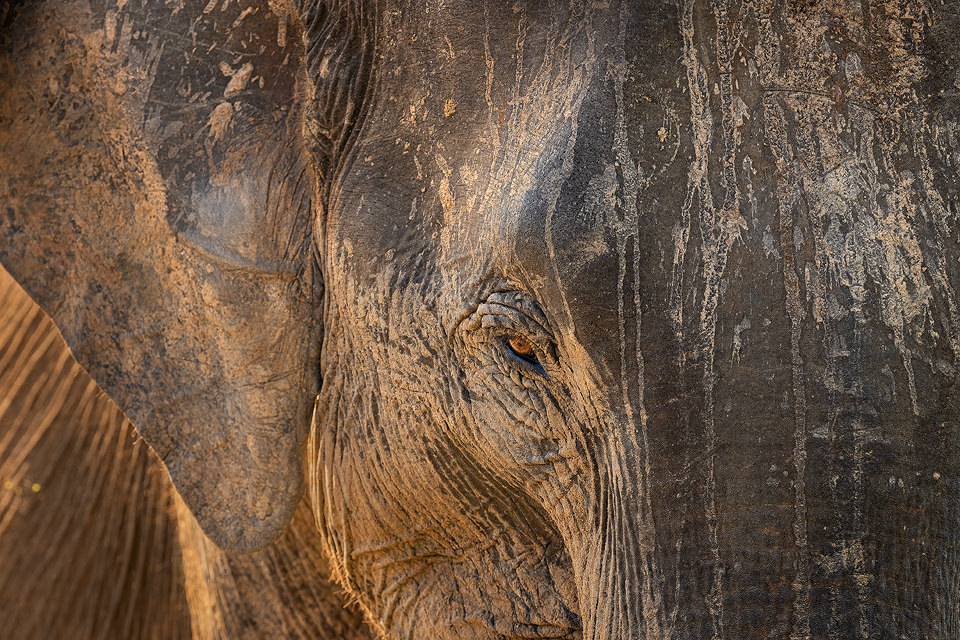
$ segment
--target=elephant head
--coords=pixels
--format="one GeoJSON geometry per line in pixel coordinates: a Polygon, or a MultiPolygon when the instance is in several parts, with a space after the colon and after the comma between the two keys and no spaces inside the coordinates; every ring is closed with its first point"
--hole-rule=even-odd
{"type": "Polygon", "coordinates": [[[474,0],[119,4],[78,0],[55,15],[32,5],[12,14],[2,73],[0,260],[54,318],[77,357],[161,456],[182,496],[212,540],[233,551],[263,546],[286,524],[305,484],[335,573],[386,638],[949,638],[958,628],[960,477],[957,368],[960,353],[958,187],[957,14],[909,2],[489,2],[474,0]]]}

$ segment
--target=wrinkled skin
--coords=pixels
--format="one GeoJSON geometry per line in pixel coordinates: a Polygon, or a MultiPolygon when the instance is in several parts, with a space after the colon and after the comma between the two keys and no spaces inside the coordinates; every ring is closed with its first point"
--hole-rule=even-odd
{"type": "Polygon", "coordinates": [[[175,493],[165,471],[120,412],[74,362],[52,324],[4,270],[0,269],[0,544],[0,625],[5,637],[27,640],[53,638],[72,640],[106,638],[176,640],[181,638],[254,640],[269,637],[351,640],[368,640],[373,636],[353,607],[345,608],[341,592],[329,579],[329,565],[322,557],[308,503],[304,502],[285,533],[263,551],[246,555],[226,554],[208,541],[175,493]]]}
{"type": "Polygon", "coordinates": [[[120,412],[74,362],[51,322],[4,270],[0,268],[0,559],[0,627],[5,637],[31,639],[56,637],[69,639],[116,638],[178,640],[190,637],[190,622],[177,539],[172,486],[160,466],[120,412]]]}
{"type": "Polygon", "coordinates": [[[304,457],[308,495],[334,572],[386,638],[956,638],[958,631],[958,389],[960,252],[958,226],[960,8],[956,2],[777,2],[501,3],[459,0],[407,4],[398,0],[219,9],[122,6],[123,32],[112,10],[78,4],[73,40],[27,11],[38,27],[11,45],[4,121],[13,123],[0,145],[8,204],[0,259],[55,319],[78,358],[155,447],[201,527],[225,549],[251,550],[278,533],[296,506],[304,457]],[[83,61],[77,82],[62,79],[49,34],[83,61]]]}

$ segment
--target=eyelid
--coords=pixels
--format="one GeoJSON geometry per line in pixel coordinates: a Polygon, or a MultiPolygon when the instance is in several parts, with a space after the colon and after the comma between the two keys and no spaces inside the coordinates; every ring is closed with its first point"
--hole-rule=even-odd
{"type": "Polygon", "coordinates": [[[515,295],[508,297],[504,294],[495,294],[479,306],[477,312],[482,317],[488,314],[504,315],[522,320],[525,326],[534,333],[550,337],[552,333],[546,318],[536,304],[522,299],[515,295]]]}
{"type": "Polygon", "coordinates": [[[534,345],[545,348],[553,344],[552,337],[545,327],[525,313],[509,306],[493,303],[483,303],[478,309],[480,328],[485,329],[497,329],[512,330],[516,333],[531,340],[534,345]]]}
{"type": "Polygon", "coordinates": [[[547,366],[556,359],[554,342],[542,325],[515,308],[502,305],[485,303],[478,309],[480,328],[497,337],[497,341],[501,348],[509,352],[509,357],[518,361],[517,365],[532,368],[537,375],[545,376],[547,366]],[[509,344],[510,337],[519,337],[529,340],[534,349],[534,359],[532,360],[515,352],[509,344]]]}

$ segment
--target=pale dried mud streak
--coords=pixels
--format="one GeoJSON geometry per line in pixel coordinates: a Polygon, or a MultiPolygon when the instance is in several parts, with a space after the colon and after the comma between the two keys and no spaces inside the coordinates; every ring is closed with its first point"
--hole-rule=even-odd
{"type": "Polygon", "coordinates": [[[489,6],[486,2],[484,5],[484,28],[483,32],[485,76],[484,81],[484,93],[485,99],[488,109],[488,114],[487,133],[491,140],[498,141],[499,138],[495,124],[495,111],[492,98],[492,91],[494,79],[495,61],[492,55],[490,45],[490,13],[489,6]]]}
{"type": "MultiPolygon", "coordinates": [[[[802,58],[806,51],[801,49],[801,45],[807,49],[818,46],[825,29],[822,24],[811,19],[802,37],[789,56],[781,53],[783,59],[777,62],[787,69],[785,74],[772,77],[786,89],[780,92],[783,104],[795,120],[789,124],[785,116],[782,125],[785,129],[792,124],[793,140],[791,155],[796,158],[798,175],[796,181],[809,220],[814,254],[814,273],[807,283],[807,297],[813,308],[814,319],[821,325],[823,351],[826,362],[828,423],[832,439],[837,437],[833,427],[838,424],[843,386],[840,347],[840,336],[833,322],[825,310],[832,277],[830,259],[827,253],[828,240],[824,231],[822,204],[819,195],[813,191],[827,171],[816,150],[820,142],[814,138],[814,126],[810,120],[815,117],[814,106],[809,103],[818,98],[804,88],[806,80],[796,68],[812,63],[802,58]]],[[[837,607],[842,591],[833,583],[829,588],[830,614],[827,624],[830,633],[840,633],[837,627],[843,614],[837,607]]],[[[819,553],[816,557],[816,572],[832,574],[838,571],[827,554],[819,553]]],[[[838,457],[847,454],[832,447],[826,455],[828,465],[835,468],[839,462],[838,457]]],[[[835,482],[830,485],[832,504],[838,504],[838,488],[835,482]]],[[[808,609],[804,618],[808,624],[814,613],[808,609]]],[[[835,515],[843,520],[848,515],[835,509],[835,515]]],[[[797,608],[797,613],[801,614],[802,601],[797,608]]],[[[851,469],[851,481],[856,469],[851,469]]],[[[793,247],[798,250],[796,237],[793,247]]]]}
{"type": "MultiPolygon", "coordinates": [[[[684,58],[687,73],[695,158],[690,170],[688,182],[689,197],[695,190],[701,199],[698,214],[702,246],[702,276],[704,289],[696,347],[703,363],[704,431],[704,463],[705,483],[704,510],[709,532],[712,561],[712,579],[708,601],[713,627],[713,640],[723,639],[724,569],[720,551],[718,515],[716,505],[715,457],[718,444],[714,421],[715,351],[717,308],[728,252],[738,233],[741,220],[734,162],[735,152],[732,129],[732,88],[729,75],[729,39],[725,0],[715,0],[712,5],[716,26],[716,54],[722,82],[719,92],[724,154],[721,160],[721,183],[725,192],[720,211],[715,205],[707,175],[714,126],[705,71],[697,55],[698,39],[694,22],[695,0],[682,0],[680,5],[684,58]]],[[[688,207],[685,202],[685,219],[688,207]]]]}
{"type": "MultiPolygon", "coordinates": [[[[662,597],[664,581],[657,557],[657,540],[650,487],[651,466],[648,433],[648,417],[645,404],[644,359],[641,347],[642,316],[640,251],[639,172],[629,147],[624,89],[627,78],[627,68],[625,40],[627,24],[631,18],[627,3],[623,2],[620,7],[619,27],[615,56],[610,75],[613,79],[616,102],[616,115],[613,153],[620,168],[623,219],[619,221],[622,230],[618,237],[619,272],[618,277],[618,311],[622,389],[630,427],[626,434],[632,441],[629,446],[642,457],[642,468],[633,470],[637,477],[639,504],[635,507],[639,510],[638,527],[639,547],[642,557],[631,559],[632,563],[639,564],[643,631],[646,638],[666,639],[673,635],[667,626],[662,597]],[[625,304],[627,299],[624,284],[627,267],[627,241],[632,239],[632,293],[630,297],[634,307],[635,322],[634,351],[631,355],[627,353],[625,304]],[[635,410],[630,394],[627,373],[627,357],[634,357],[637,369],[636,394],[639,405],[635,410]],[[637,433],[641,439],[636,442],[637,433]]],[[[634,629],[627,629],[628,637],[640,637],[634,629]]],[[[627,618],[631,623],[635,616],[628,614],[627,618]]],[[[637,548],[628,542],[626,549],[637,548]]]]}
{"type": "MultiPolygon", "coordinates": [[[[806,481],[808,450],[807,415],[805,384],[806,373],[801,351],[801,336],[803,316],[800,281],[795,257],[794,236],[794,214],[800,204],[800,185],[786,133],[787,122],[775,94],[767,94],[762,97],[763,121],[765,141],[778,170],[774,189],[777,205],[780,249],[784,260],[785,308],[790,324],[792,386],[794,417],[794,515],[793,532],[797,547],[795,573],[791,583],[793,594],[791,640],[810,640],[810,554],[807,532],[806,481]]],[[[781,55],[778,38],[771,26],[770,18],[756,25],[758,42],[754,55],[760,59],[762,74],[772,75],[771,66],[781,55]]],[[[759,0],[750,6],[756,16],[770,16],[775,7],[773,0],[759,0]]],[[[768,86],[772,83],[770,78],[761,78],[768,86]]]]}
{"type": "Polygon", "coordinates": [[[794,595],[792,640],[808,640],[810,636],[810,562],[807,536],[806,479],[807,448],[808,442],[806,418],[805,369],[800,349],[802,313],[799,277],[796,270],[793,241],[793,213],[797,204],[796,183],[793,169],[789,161],[789,148],[784,127],[784,117],[774,98],[765,97],[763,101],[764,125],[767,141],[779,172],[776,188],[780,245],[784,260],[785,304],[790,323],[792,376],[794,419],[794,535],[797,546],[797,557],[792,587],[794,595]]]}

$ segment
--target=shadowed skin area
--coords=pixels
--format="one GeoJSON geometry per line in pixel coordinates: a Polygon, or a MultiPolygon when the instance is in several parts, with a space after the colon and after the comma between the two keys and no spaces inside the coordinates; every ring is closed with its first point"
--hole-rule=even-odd
{"type": "Polygon", "coordinates": [[[275,536],[297,506],[303,457],[307,494],[333,574],[384,638],[781,639],[951,639],[960,634],[958,400],[960,245],[957,3],[796,1],[384,2],[306,2],[264,10],[238,2],[224,18],[201,6],[121,10],[148,34],[134,42],[98,4],[69,45],[91,57],[78,89],[82,126],[57,110],[57,91],[38,99],[33,88],[62,77],[49,56],[11,83],[10,134],[0,140],[0,159],[12,172],[0,188],[12,203],[0,221],[0,258],[57,322],[78,358],[157,449],[203,531],[229,550],[251,550],[275,536]],[[110,189],[78,168],[78,157],[119,180],[110,189]],[[189,31],[202,46],[166,35],[164,19],[189,31]],[[100,78],[113,69],[132,71],[115,92],[100,78]],[[35,100],[51,111],[47,120],[31,115],[35,100]],[[18,142],[43,135],[42,151],[18,142]]]}

